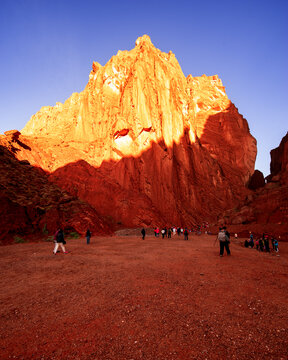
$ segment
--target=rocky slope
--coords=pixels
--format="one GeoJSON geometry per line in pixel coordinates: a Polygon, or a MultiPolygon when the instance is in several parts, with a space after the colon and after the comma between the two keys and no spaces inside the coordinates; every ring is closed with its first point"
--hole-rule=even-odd
{"type": "Polygon", "coordinates": [[[59,226],[63,228],[67,233],[75,231],[83,234],[88,226],[94,233],[103,234],[111,232],[105,220],[101,218],[91,206],[77,199],[50,182],[47,176],[43,170],[31,166],[28,161],[19,161],[12,154],[16,149],[11,142],[7,144],[7,140],[2,136],[0,139],[0,199],[1,203],[0,214],[0,243],[9,243],[15,236],[22,237],[46,237],[54,233],[59,226]]]}
{"type": "Polygon", "coordinates": [[[50,180],[73,195],[88,202],[103,216],[111,216],[114,221],[128,226],[149,225],[164,223],[188,225],[213,218],[220,212],[231,207],[247,193],[245,186],[253,172],[256,155],[256,141],[250,134],[247,122],[228,98],[222,83],[218,76],[185,77],[173,53],[163,53],[152,44],[148,35],[137,39],[135,48],[130,51],[119,51],[104,67],[94,61],[87,85],[83,92],[73,94],[64,104],[58,103],[53,107],[44,107],[32,117],[19,135],[16,155],[19,160],[26,160],[50,173],[50,180]]]}
{"type": "MultiPolygon", "coordinates": [[[[224,213],[224,217],[220,217],[219,224],[226,224],[230,225],[230,229],[234,229],[239,232],[239,229],[246,232],[250,230],[260,234],[266,231],[270,234],[281,235],[284,239],[288,240],[288,156],[288,133],[283,138],[279,146],[270,152],[271,156],[270,170],[271,174],[266,178],[267,182],[266,185],[256,186],[254,190],[235,208],[224,213]]],[[[258,173],[257,177],[262,178],[258,173]]]]}

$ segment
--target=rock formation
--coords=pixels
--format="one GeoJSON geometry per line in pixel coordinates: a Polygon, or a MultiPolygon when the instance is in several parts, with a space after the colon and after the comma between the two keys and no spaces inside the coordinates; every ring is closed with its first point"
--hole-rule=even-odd
{"type": "Polygon", "coordinates": [[[247,122],[230,101],[218,76],[185,77],[173,52],[163,53],[152,44],[149,36],[145,35],[137,39],[135,48],[130,51],[119,51],[104,67],[94,61],[88,83],[83,92],[73,94],[64,104],[58,103],[54,107],[48,106],[44,107],[30,119],[14,145],[17,149],[16,155],[19,160],[28,160],[31,165],[40,167],[50,174],[49,179],[74,196],[88,202],[103,216],[111,216],[114,222],[130,226],[162,224],[177,224],[188,225],[213,218],[220,212],[233,206],[247,191],[245,186],[253,172],[256,155],[256,140],[250,135],[247,122]]]}
{"type": "Polygon", "coordinates": [[[271,151],[270,153],[271,157],[270,170],[270,175],[266,178],[268,183],[269,182],[279,182],[282,184],[288,184],[288,131],[287,133],[283,138],[279,146],[271,151]]]}
{"type": "Polygon", "coordinates": [[[254,190],[255,190],[264,186],[265,186],[265,180],[262,172],[258,170],[255,170],[249,181],[248,186],[249,189],[254,190]]]}
{"type": "Polygon", "coordinates": [[[225,212],[223,216],[219,218],[219,224],[228,224],[231,230],[235,228],[238,233],[241,230],[247,234],[249,230],[259,234],[265,231],[272,235],[282,235],[282,238],[288,240],[288,151],[288,132],[278,147],[270,152],[271,156],[271,161],[270,165],[271,173],[267,178],[268,182],[264,187],[256,187],[238,206],[231,210],[225,212]]]}
{"type": "Polygon", "coordinates": [[[104,234],[111,232],[105,220],[99,216],[91,206],[78,200],[48,181],[47,176],[43,170],[31,166],[28,161],[18,161],[7,149],[8,145],[4,138],[0,138],[0,197],[1,201],[0,216],[0,243],[9,243],[15,236],[22,237],[44,237],[53,234],[60,225],[67,233],[75,231],[82,234],[86,231],[88,227],[93,231],[97,230],[97,233],[104,234]]]}

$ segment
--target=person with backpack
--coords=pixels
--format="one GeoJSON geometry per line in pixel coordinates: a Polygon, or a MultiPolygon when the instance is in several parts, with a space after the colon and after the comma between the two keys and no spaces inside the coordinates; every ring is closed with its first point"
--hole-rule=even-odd
{"type": "Polygon", "coordinates": [[[225,248],[228,256],[232,255],[231,254],[229,247],[229,239],[227,235],[226,234],[226,228],[221,228],[220,227],[219,232],[216,238],[216,242],[217,240],[219,241],[220,249],[220,257],[223,257],[224,252],[224,248],[225,248]]]}

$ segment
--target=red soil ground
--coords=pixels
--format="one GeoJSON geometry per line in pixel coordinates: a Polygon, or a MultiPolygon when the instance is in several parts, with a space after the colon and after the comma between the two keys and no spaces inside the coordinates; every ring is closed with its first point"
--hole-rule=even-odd
{"type": "Polygon", "coordinates": [[[68,254],[52,255],[53,243],[31,243],[0,247],[1,275],[0,283],[1,293],[1,320],[0,359],[123,359],[155,359],[288,359],[288,306],[287,297],[288,243],[280,243],[280,256],[244,248],[238,243],[231,243],[232,256],[219,258],[218,246],[213,246],[214,236],[189,236],[189,242],[177,237],[163,240],[150,236],[144,241],[137,237],[96,237],[91,239],[91,244],[87,246],[84,239],[68,240],[67,246],[68,254]]]}

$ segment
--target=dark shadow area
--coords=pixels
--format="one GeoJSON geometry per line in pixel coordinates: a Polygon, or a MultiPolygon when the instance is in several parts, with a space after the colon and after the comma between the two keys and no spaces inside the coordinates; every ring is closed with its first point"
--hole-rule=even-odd
{"type": "Polygon", "coordinates": [[[29,165],[25,162],[17,160],[14,154],[5,147],[0,144],[0,199],[1,203],[0,212],[0,244],[15,242],[25,242],[27,237],[30,239],[46,239],[55,232],[58,227],[62,227],[66,231],[75,231],[83,234],[89,226],[93,232],[96,228],[99,233],[106,234],[112,231],[106,221],[99,216],[93,207],[86,203],[77,199],[50,182],[44,171],[29,165]]]}
{"type": "Polygon", "coordinates": [[[105,161],[97,168],[82,160],[62,166],[49,175],[50,180],[77,197],[90,203],[102,216],[111,217],[115,223],[120,223],[126,226],[140,226],[171,225],[192,226],[205,221],[212,221],[216,219],[218,214],[234,206],[247,192],[245,185],[254,169],[254,165],[256,154],[256,140],[250,135],[247,121],[239,115],[235,107],[232,103],[229,108],[208,118],[201,136],[194,142],[190,141],[189,128],[185,129],[183,135],[178,144],[174,143],[172,147],[167,147],[164,141],[153,143],[150,148],[137,157],[124,157],[118,161],[105,161]]]}

